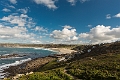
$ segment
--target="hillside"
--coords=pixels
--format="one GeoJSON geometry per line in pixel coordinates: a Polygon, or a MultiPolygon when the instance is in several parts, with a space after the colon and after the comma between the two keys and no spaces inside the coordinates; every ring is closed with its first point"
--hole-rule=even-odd
{"type": "MultiPolygon", "coordinates": [[[[65,61],[62,61],[58,62],[57,60],[54,60],[46,64],[34,71],[34,73],[21,76],[20,78],[19,76],[19,80],[120,80],[120,42],[116,42],[114,43],[110,43],[95,45],[88,45],[78,46],[73,49],[78,51],[76,52],[78,53],[74,53],[71,55],[75,57],[72,57],[72,58],[65,61]]],[[[11,78],[10,78],[8,79],[4,79],[7,80],[16,80],[11,78]]]]}

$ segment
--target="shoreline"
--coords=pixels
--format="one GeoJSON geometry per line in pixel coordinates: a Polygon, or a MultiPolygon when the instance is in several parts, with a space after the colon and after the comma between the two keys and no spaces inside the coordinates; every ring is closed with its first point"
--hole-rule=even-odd
{"type": "MultiPolygon", "coordinates": [[[[71,53],[76,51],[65,48],[42,48],[43,50],[47,50],[55,52],[57,52],[57,54],[53,54],[43,57],[36,58],[29,61],[27,61],[21,64],[14,66],[10,66],[9,68],[5,69],[4,69],[3,73],[7,73],[5,72],[9,73],[7,77],[6,75],[5,78],[8,77],[15,76],[19,74],[24,74],[28,73],[33,72],[40,67],[44,65],[53,60],[57,60],[57,58],[58,60],[57,55],[62,55],[60,56],[67,54],[71,54],[71,53]]],[[[42,47],[37,47],[39,49],[40,48],[42,47]]],[[[35,47],[33,47],[33,48],[37,48],[35,47]]]]}
{"type": "Polygon", "coordinates": [[[57,52],[60,54],[72,54],[70,53],[75,52],[77,51],[66,48],[51,48],[39,47],[25,47],[18,46],[14,47],[4,47],[7,48],[30,48],[37,49],[46,50],[50,51],[57,52]]]}

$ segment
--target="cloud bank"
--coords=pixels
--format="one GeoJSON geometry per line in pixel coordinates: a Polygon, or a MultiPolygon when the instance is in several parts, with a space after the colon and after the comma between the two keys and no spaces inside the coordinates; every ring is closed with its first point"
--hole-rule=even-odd
{"type": "Polygon", "coordinates": [[[79,34],[79,36],[80,38],[86,40],[91,42],[89,43],[96,43],[94,44],[99,43],[103,43],[115,41],[120,39],[120,34],[119,36],[120,32],[120,27],[116,28],[111,28],[111,26],[97,25],[97,26],[91,29],[90,28],[90,32],[82,33],[79,34]]]}

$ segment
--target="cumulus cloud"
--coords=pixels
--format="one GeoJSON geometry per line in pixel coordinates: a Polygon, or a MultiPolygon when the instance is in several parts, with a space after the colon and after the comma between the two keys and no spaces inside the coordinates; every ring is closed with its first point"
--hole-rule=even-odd
{"type": "Polygon", "coordinates": [[[75,5],[77,1],[78,0],[66,0],[72,4],[70,5],[75,5]]]}
{"type": "Polygon", "coordinates": [[[120,18],[120,13],[119,13],[114,16],[115,17],[120,18]]]}
{"type": "Polygon", "coordinates": [[[15,7],[11,5],[8,5],[7,7],[15,9],[15,7]]]}
{"type": "MultiPolygon", "coordinates": [[[[18,42],[27,43],[40,43],[42,42],[38,40],[40,39],[43,38],[38,36],[42,36],[44,35],[40,35],[37,31],[42,31],[47,32],[47,29],[44,28],[39,26],[36,26],[36,24],[31,17],[29,17],[26,13],[28,12],[28,8],[23,8],[25,9],[19,9],[14,13],[9,14],[11,15],[4,16],[1,18],[0,19],[0,41],[3,42],[15,42],[20,43],[18,42]],[[36,32],[32,31],[33,28],[36,32]]],[[[12,7],[10,6],[6,6],[9,8],[13,8],[13,5],[12,7]]]]}
{"type": "Polygon", "coordinates": [[[74,36],[73,35],[72,41],[74,41],[78,40],[78,37],[74,36]]]}
{"type": "Polygon", "coordinates": [[[25,9],[18,9],[17,11],[22,13],[25,14],[28,12],[28,8],[23,8],[25,9]]]}
{"type": "Polygon", "coordinates": [[[91,28],[93,26],[89,24],[87,27],[91,28]]]}
{"type": "Polygon", "coordinates": [[[0,20],[6,22],[7,24],[7,22],[13,25],[15,24],[19,26],[24,26],[29,24],[29,26],[32,22],[31,18],[24,14],[16,15],[18,14],[12,14],[8,16],[5,16],[1,19],[0,20]]]}
{"type": "Polygon", "coordinates": [[[111,19],[111,14],[107,14],[106,17],[106,19],[111,19]]]}
{"type": "Polygon", "coordinates": [[[27,20],[23,19],[23,14],[22,16],[18,16],[8,15],[10,16],[6,17],[5,16],[0,20],[10,22],[12,24],[17,24],[19,26],[25,26],[26,21],[27,20]]]}
{"type": "Polygon", "coordinates": [[[39,40],[32,40],[31,43],[36,44],[40,44],[43,43],[39,40]]]}
{"type": "Polygon", "coordinates": [[[47,29],[44,28],[39,26],[37,26],[32,30],[38,31],[47,32],[47,29]]]}
{"type": "Polygon", "coordinates": [[[33,1],[37,4],[42,4],[46,6],[51,9],[56,9],[57,8],[55,4],[56,0],[35,0],[33,1]]]}
{"type": "Polygon", "coordinates": [[[81,3],[83,3],[87,1],[90,1],[88,0],[80,0],[81,3]]]}
{"type": "Polygon", "coordinates": [[[12,10],[10,10],[6,8],[5,7],[2,11],[6,12],[10,12],[12,10]]]}
{"type": "MultiPolygon", "coordinates": [[[[67,0],[70,4],[71,3],[72,6],[74,6],[78,0],[67,0]]],[[[79,0],[82,4],[83,3],[88,1],[90,0],[79,0]]]]}
{"type": "Polygon", "coordinates": [[[71,29],[72,27],[68,25],[63,26],[64,28],[71,29]]]}
{"type": "Polygon", "coordinates": [[[99,43],[110,42],[120,39],[120,35],[117,34],[120,34],[120,27],[116,28],[111,28],[111,26],[110,26],[99,25],[95,27],[89,30],[91,31],[89,32],[79,34],[79,37],[82,39],[87,40],[92,42],[90,43],[99,43]]]}
{"type": "Polygon", "coordinates": [[[18,2],[15,0],[9,0],[12,4],[16,4],[18,2]]]}
{"type": "Polygon", "coordinates": [[[76,29],[72,29],[72,27],[70,26],[66,26],[68,25],[64,26],[64,29],[62,30],[55,30],[51,33],[53,34],[50,34],[51,37],[55,39],[60,39],[66,41],[78,40],[78,37],[75,36],[77,36],[76,29]]]}
{"type": "Polygon", "coordinates": [[[0,26],[0,39],[11,39],[15,38],[13,39],[17,38],[22,39],[27,39],[31,37],[29,36],[31,35],[27,34],[27,29],[24,27],[17,27],[19,26],[12,27],[1,25],[0,26]]]}

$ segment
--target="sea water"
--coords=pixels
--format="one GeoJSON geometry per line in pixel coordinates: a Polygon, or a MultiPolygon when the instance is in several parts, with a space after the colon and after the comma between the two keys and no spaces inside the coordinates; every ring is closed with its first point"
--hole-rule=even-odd
{"type": "Polygon", "coordinates": [[[9,66],[14,66],[20,64],[21,64],[32,59],[34,59],[40,57],[44,57],[52,54],[56,54],[57,52],[47,49],[41,48],[12,48],[4,47],[0,47],[0,56],[3,56],[13,54],[25,55],[26,56],[16,57],[2,58],[0,60],[0,78],[5,78],[3,77],[7,74],[2,72],[4,71],[3,70],[7,68],[9,68],[9,66]]]}

